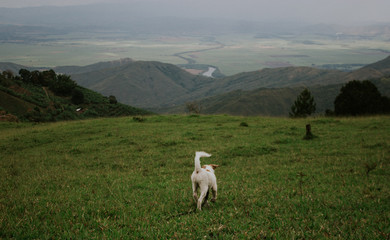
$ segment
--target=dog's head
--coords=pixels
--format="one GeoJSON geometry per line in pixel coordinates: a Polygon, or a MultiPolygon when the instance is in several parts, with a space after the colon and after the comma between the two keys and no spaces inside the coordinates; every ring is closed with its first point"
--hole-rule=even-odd
{"type": "Polygon", "coordinates": [[[215,173],[214,172],[214,170],[220,165],[210,164],[208,165],[203,165],[202,168],[209,172],[215,173]]]}

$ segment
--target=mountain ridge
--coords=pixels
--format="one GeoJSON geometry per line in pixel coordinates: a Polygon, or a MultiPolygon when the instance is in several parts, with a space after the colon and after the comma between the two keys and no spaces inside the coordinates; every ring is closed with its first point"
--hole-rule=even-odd
{"type": "MultiPolygon", "coordinates": [[[[290,89],[301,89],[304,87],[317,88],[333,85],[341,86],[351,80],[363,80],[383,77],[390,74],[390,56],[382,60],[351,72],[344,72],[337,70],[329,70],[310,67],[293,67],[269,68],[248,72],[241,73],[219,79],[190,74],[176,65],[153,61],[134,61],[130,59],[98,63],[81,67],[57,67],[56,70],[63,69],[66,73],[71,75],[73,80],[82,86],[93,90],[107,96],[112,95],[116,96],[119,101],[126,104],[163,113],[175,111],[185,112],[185,102],[200,102],[204,105],[209,105],[205,100],[213,97],[222,99],[232,93],[228,98],[239,97],[239,93],[244,94],[262,89],[263,93],[273,91],[275,95],[286,99],[282,104],[281,100],[276,100],[261,112],[251,110],[243,106],[250,100],[241,98],[236,104],[235,108],[243,110],[238,114],[247,115],[244,110],[255,112],[259,114],[286,115],[285,108],[276,112],[268,109],[279,105],[285,105],[297,96],[297,92],[290,89]],[[289,89],[284,91],[286,96],[282,96],[282,90],[276,94],[277,90],[268,89],[289,89]]],[[[209,104],[214,107],[204,108],[204,113],[217,113],[217,108],[224,109],[232,106],[226,99],[217,104],[209,104]]],[[[323,106],[329,107],[334,99],[327,98],[329,102],[323,106]]],[[[4,69],[2,64],[0,64],[0,69],[4,69]]],[[[320,108],[322,112],[325,108],[320,108]]],[[[8,62],[7,66],[11,66],[8,62]]]]}

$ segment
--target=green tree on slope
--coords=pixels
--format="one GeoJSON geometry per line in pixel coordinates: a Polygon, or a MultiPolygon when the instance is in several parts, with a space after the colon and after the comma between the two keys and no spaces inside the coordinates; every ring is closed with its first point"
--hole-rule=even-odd
{"type": "Polygon", "coordinates": [[[308,89],[304,89],[297,98],[291,108],[291,112],[289,113],[290,117],[305,117],[309,116],[316,111],[316,104],[313,97],[308,89]]]}

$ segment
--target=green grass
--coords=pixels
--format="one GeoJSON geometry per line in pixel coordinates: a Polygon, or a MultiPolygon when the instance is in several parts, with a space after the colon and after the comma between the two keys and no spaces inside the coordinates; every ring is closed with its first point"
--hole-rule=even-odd
{"type": "Polygon", "coordinates": [[[137,238],[150,239],[325,239],[389,239],[390,232],[390,117],[289,119],[283,118],[212,116],[172,116],[151,116],[140,121],[136,118],[114,118],[39,124],[21,123],[0,123],[0,238],[31,239],[68,239],[72,238],[101,239],[137,238]],[[216,172],[219,190],[219,196],[216,203],[212,203],[201,212],[194,211],[190,177],[194,167],[194,152],[201,149],[214,155],[210,158],[203,158],[201,163],[214,163],[220,165],[216,172]],[[311,124],[315,139],[304,141],[306,123],[311,124]],[[367,175],[367,165],[374,168],[367,175]]]}

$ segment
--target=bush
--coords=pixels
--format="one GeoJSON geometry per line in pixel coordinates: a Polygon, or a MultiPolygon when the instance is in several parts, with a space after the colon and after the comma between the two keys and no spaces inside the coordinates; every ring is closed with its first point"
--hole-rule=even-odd
{"type": "Polygon", "coordinates": [[[241,122],[240,125],[242,127],[248,127],[249,126],[248,123],[244,122],[241,122]]]}
{"type": "Polygon", "coordinates": [[[390,109],[390,102],[389,98],[382,96],[375,85],[371,82],[367,80],[361,81],[354,80],[349,82],[341,88],[340,93],[336,98],[334,102],[335,114],[338,115],[350,115],[354,116],[361,115],[374,114],[389,113],[390,109]]]}
{"type": "Polygon", "coordinates": [[[198,103],[194,102],[188,102],[187,104],[186,102],[186,107],[189,113],[198,114],[201,112],[201,107],[198,103]]]}
{"type": "Polygon", "coordinates": [[[109,97],[109,103],[112,104],[117,104],[118,102],[115,96],[111,95],[109,97]]]}

